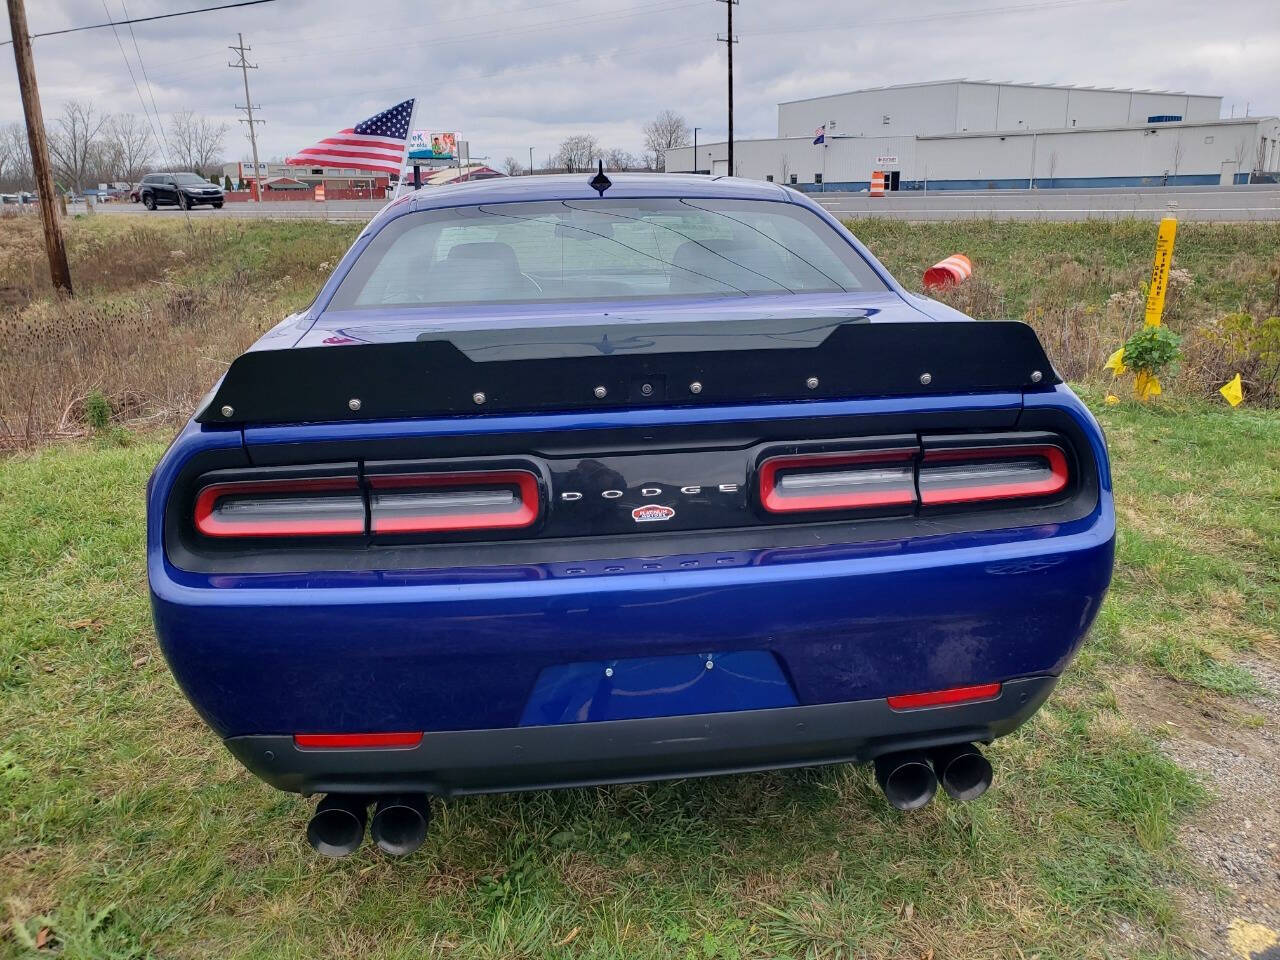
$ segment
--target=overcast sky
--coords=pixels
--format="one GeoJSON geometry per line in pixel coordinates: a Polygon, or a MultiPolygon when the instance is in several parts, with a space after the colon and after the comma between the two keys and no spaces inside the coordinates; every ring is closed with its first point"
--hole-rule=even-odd
{"type": "MultiPolygon", "coordinates": [[[[526,164],[531,146],[539,166],[566,134],[591,133],[605,146],[640,151],[643,124],[661,109],[672,108],[700,127],[699,140],[723,139],[725,130],[725,45],[715,39],[725,28],[725,4],[711,0],[468,0],[452,4],[418,0],[277,0],[262,6],[189,16],[120,29],[120,44],[110,29],[35,40],[35,56],[45,114],[52,118],[70,98],[91,99],[104,111],[141,113],[154,102],[162,117],[183,108],[221,118],[232,127],[225,142],[227,159],[247,159],[249,146],[233,105],[244,103],[241,75],[226,66],[238,30],[253,49],[252,96],[267,124],[260,129],[260,156],[280,157],[413,95],[419,98],[416,128],[457,131],[496,166],[509,154],[526,164]]],[[[741,138],[775,135],[777,101],[885,84],[959,78],[1173,89],[1224,96],[1223,113],[1280,115],[1280,0],[909,0],[880,4],[817,0],[743,0],[735,9],[736,134],[741,138]]],[[[218,0],[104,0],[63,0],[26,0],[32,33],[77,25],[134,17],[210,5],[218,0]]],[[[0,46],[0,123],[22,119],[11,49],[0,46]]]]}

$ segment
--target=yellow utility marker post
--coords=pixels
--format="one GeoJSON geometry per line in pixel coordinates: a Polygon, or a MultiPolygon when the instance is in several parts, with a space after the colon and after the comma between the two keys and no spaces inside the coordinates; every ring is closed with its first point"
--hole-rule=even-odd
{"type": "Polygon", "coordinates": [[[1161,325],[1177,228],[1177,218],[1167,217],[1160,221],[1151,276],[1145,310],[1145,326],[1157,326],[1161,325]]]}
{"type": "MultiPolygon", "coordinates": [[[[1161,325],[1177,228],[1177,218],[1165,217],[1160,220],[1144,315],[1144,325],[1150,327],[1161,325]]],[[[1144,401],[1161,393],[1161,386],[1156,376],[1138,371],[1135,375],[1134,390],[1138,399],[1144,401]]]]}

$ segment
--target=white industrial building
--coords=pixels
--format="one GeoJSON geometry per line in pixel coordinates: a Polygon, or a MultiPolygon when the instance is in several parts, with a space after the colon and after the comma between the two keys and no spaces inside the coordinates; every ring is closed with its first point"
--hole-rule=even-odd
{"type": "MultiPolygon", "coordinates": [[[[1221,118],[1222,97],[1177,92],[954,80],[874,88],[778,104],[778,137],[734,142],[735,175],[789,184],[803,190],[867,190],[873,171],[884,171],[888,190],[1033,188],[1235,184],[1280,179],[1280,120],[1274,117],[1221,118]],[[820,131],[824,142],[813,143],[820,131]]],[[[715,142],[668,150],[667,170],[728,174],[727,143],[715,142]]]]}

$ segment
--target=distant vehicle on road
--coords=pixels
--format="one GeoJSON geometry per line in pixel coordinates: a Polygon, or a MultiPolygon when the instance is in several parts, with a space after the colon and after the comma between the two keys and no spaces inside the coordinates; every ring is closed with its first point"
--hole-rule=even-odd
{"type": "Polygon", "coordinates": [[[226,196],[221,188],[192,172],[152,174],[145,176],[137,188],[143,205],[150,211],[161,205],[177,205],[185,209],[201,204],[209,204],[216,208],[222,208],[226,196]]]}
{"type": "Polygon", "coordinates": [[[139,203],[141,200],[141,193],[140,193],[142,185],[141,182],[132,186],[129,192],[129,198],[132,203],[139,203]]]}

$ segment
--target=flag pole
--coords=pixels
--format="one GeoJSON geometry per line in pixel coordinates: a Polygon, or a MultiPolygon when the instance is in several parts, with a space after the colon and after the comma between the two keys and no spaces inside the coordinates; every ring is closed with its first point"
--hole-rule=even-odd
{"type": "MultiPolygon", "coordinates": [[[[400,181],[403,177],[406,166],[408,162],[409,146],[414,126],[419,101],[419,97],[415,95],[411,109],[408,128],[406,132],[405,145],[402,154],[402,159],[398,173],[396,196],[398,196],[400,191],[400,181]]],[[[415,171],[415,190],[419,186],[417,176],[415,171]]]]}

